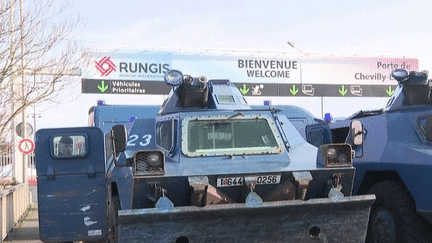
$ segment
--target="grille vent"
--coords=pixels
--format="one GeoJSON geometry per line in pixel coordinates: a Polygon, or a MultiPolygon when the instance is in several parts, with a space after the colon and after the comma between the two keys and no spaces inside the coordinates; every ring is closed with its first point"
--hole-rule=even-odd
{"type": "Polygon", "coordinates": [[[164,156],[163,152],[159,151],[139,151],[134,154],[134,174],[137,175],[155,175],[164,174],[164,156]],[[154,154],[159,155],[160,159],[159,162],[153,162],[149,160],[149,155],[151,155],[154,154]]]}

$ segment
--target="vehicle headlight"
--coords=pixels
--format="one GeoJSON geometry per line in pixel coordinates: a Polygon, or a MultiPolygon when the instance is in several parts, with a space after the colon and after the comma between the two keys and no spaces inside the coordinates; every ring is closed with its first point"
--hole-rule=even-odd
{"type": "Polygon", "coordinates": [[[338,156],[338,161],[345,164],[351,162],[349,161],[350,157],[348,154],[349,153],[347,153],[341,152],[343,153],[339,153],[338,156]]]}
{"type": "Polygon", "coordinates": [[[181,85],[184,81],[184,77],[182,73],[180,71],[176,70],[169,70],[165,75],[164,79],[167,84],[173,86],[177,86],[181,85]]]}
{"type": "Polygon", "coordinates": [[[317,163],[326,167],[335,167],[348,166],[352,166],[352,149],[350,145],[345,143],[341,143],[339,144],[329,144],[321,145],[318,152],[317,159],[317,163]]]}
{"type": "Polygon", "coordinates": [[[158,166],[162,163],[162,159],[161,154],[156,152],[157,153],[148,153],[147,156],[147,161],[149,165],[154,166],[158,166]]]}
{"type": "Polygon", "coordinates": [[[333,160],[338,156],[337,153],[336,149],[331,147],[332,148],[328,148],[327,151],[327,156],[330,157],[328,158],[333,160]]]}
{"type": "Polygon", "coordinates": [[[164,162],[164,153],[161,151],[157,150],[154,150],[150,151],[136,151],[133,157],[134,175],[148,175],[163,174],[165,173],[164,162]]]}

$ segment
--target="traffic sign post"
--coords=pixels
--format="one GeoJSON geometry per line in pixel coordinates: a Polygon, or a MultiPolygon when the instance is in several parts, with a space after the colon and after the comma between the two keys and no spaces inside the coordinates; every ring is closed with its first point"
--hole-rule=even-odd
{"type": "MultiPolygon", "coordinates": [[[[23,138],[24,138],[24,126],[22,121],[21,123],[19,123],[16,127],[16,131],[17,135],[23,138]]],[[[32,124],[26,123],[26,131],[25,135],[28,136],[32,135],[33,133],[33,127],[30,125],[32,124]]]]}
{"type": "Polygon", "coordinates": [[[32,153],[34,151],[35,145],[30,139],[22,139],[19,143],[18,147],[20,151],[21,152],[26,155],[32,153]]]}

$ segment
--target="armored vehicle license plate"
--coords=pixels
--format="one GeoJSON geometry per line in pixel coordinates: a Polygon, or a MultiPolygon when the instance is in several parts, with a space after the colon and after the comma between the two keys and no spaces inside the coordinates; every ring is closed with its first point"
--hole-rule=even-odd
{"type": "MultiPolygon", "coordinates": [[[[242,186],[244,183],[244,177],[221,177],[217,179],[217,187],[238,186],[242,186]]],[[[280,183],[281,175],[264,175],[260,176],[257,176],[253,177],[256,185],[265,184],[278,184],[280,183]]]]}
{"type": "Polygon", "coordinates": [[[262,176],[257,176],[253,178],[255,178],[255,182],[257,185],[262,184],[278,184],[280,183],[281,175],[266,175],[262,176]]]}
{"type": "Polygon", "coordinates": [[[237,186],[242,186],[244,181],[244,178],[242,177],[222,177],[217,179],[217,187],[237,186]]]}

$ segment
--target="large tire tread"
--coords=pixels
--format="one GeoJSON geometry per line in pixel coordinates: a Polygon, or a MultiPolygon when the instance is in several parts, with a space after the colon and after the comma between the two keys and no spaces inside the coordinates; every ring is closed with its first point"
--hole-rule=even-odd
{"type": "MultiPolygon", "coordinates": [[[[371,219],[374,212],[378,207],[385,207],[391,214],[395,221],[396,233],[396,242],[413,243],[432,242],[432,234],[427,226],[416,213],[415,203],[411,195],[405,187],[394,181],[384,181],[373,185],[368,192],[368,194],[376,194],[376,200],[371,209],[371,214],[370,219],[371,219]]],[[[377,243],[373,241],[371,221],[369,220],[368,231],[366,239],[366,242],[371,243],[377,243]]]]}

